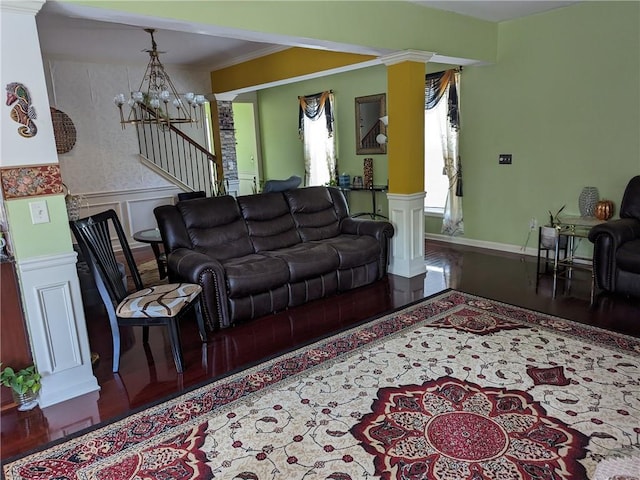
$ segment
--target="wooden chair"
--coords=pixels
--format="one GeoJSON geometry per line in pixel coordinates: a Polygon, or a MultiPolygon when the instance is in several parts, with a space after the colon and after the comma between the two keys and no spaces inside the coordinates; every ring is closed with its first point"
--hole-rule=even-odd
{"type": "Polygon", "coordinates": [[[110,320],[113,342],[113,372],[119,371],[120,343],[119,326],[143,326],[143,343],[148,344],[149,326],[167,326],[174,360],[178,374],[183,372],[183,361],[180,337],[179,321],[186,313],[195,312],[201,339],[204,343],[207,337],[201,310],[201,287],[195,284],[185,283],[163,284],[154,286],[144,287],[123,229],[115,211],[109,210],[69,223],[80,248],[92,272],[110,320]],[[134,291],[129,293],[111,241],[110,224],[115,233],[134,284],[134,291]]]}

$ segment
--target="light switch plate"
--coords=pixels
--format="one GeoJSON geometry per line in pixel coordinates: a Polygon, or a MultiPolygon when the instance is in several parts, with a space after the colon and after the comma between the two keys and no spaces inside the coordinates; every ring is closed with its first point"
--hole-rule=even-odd
{"type": "Polygon", "coordinates": [[[32,220],[32,224],[50,223],[50,221],[48,209],[46,200],[40,200],[40,201],[29,202],[30,211],[32,220]]]}
{"type": "Polygon", "coordinates": [[[511,164],[512,162],[512,154],[499,154],[499,164],[502,165],[511,164]]]}

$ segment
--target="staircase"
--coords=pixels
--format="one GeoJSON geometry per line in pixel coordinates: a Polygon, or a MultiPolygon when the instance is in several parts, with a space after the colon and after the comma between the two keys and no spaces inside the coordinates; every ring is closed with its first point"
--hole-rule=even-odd
{"type": "Polygon", "coordinates": [[[148,124],[140,123],[136,125],[141,158],[144,163],[157,173],[186,191],[204,191],[207,196],[217,196],[225,193],[224,183],[217,173],[222,170],[215,155],[210,152],[174,125],[161,123],[154,123],[148,124]]]}

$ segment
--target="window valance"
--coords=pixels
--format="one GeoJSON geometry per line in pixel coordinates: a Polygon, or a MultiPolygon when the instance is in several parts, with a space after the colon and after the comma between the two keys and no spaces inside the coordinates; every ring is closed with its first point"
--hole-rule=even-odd
{"type": "Polygon", "coordinates": [[[444,71],[426,75],[425,90],[425,110],[430,110],[436,106],[447,91],[449,92],[448,99],[448,109],[447,116],[452,127],[457,130],[459,127],[459,107],[455,76],[459,74],[461,70],[455,69],[451,69],[444,71]]]}
{"type": "Polygon", "coordinates": [[[329,137],[333,135],[333,91],[325,91],[317,94],[298,97],[300,105],[299,110],[299,134],[301,139],[304,135],[304,117],[314,120],[318,119],[324,112],[326,120],[326,126],[329,137]]]}

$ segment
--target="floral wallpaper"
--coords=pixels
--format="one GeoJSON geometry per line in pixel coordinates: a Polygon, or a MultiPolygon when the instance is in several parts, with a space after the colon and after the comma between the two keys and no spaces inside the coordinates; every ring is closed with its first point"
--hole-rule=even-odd
{"type": "MultiPolygon", "coordinates": [[[[137,89],[144,73],[147,59],[143,52],[140,65],[123,65],[92,63],[70,60],[44,59],[45,75],[51,106],[61,109],[73,119],[77,132],[77,142],[72,150],[59,156],[62,179],[71,191],[84,194],[129,191],[140,189],[151,189],[169,185],[168,181],[140,162],[139,149],[135,128],[129,127],[123,130],[120,125],[118,111],[113,102],[114,95],[137,89]]],[[[179,92],[194,91],[206,93],[211,92],[209,71],[203,70],[190,70],[168,65],[167,70],[179,92]]]]}
{"type": "Polygon", "coordinates": [[[0,169],[0,174],[2,185],[2,192],[5,200],[16,198],[34,196],[58,194],[63,193],[63,186],[59,164],[42,165],[13,167],[8,167],[0,169]]]}

